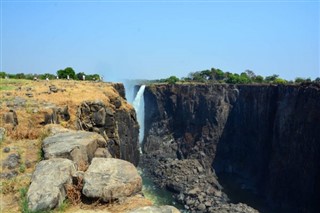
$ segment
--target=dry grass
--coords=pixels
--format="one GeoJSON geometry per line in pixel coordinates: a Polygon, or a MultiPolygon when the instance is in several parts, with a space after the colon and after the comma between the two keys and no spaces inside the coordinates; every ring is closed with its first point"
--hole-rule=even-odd
{"type": "Polygon", "coordinates": [[[81,212],[90,213],[100,212],[109,213],[122,213],[127,212],[134,209],[145,206],[151,206],[152,202],[144,197],[140,195],[134,195],[136,196],[129,197],[121,202],[117,202],[110,204],[105,204],[97,203],[96,205],[80,203],[79,205],[72,206],[66,210],[66,213],[83,213],[81,212]]]}
{"type": "Polygon", "coordinates": [[[67,193],[67,197],[70,202],[74,205],[76,205],[80,203],[81,201],[81,191],[83,187],[83,179],[80,177],[75,177],[77,178],[73,178],[73,184],[65,184],[65,188],[67,193]]]}

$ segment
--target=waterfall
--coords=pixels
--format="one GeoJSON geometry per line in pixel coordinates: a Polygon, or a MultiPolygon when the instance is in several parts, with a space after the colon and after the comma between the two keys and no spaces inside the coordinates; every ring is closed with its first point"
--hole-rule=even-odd
{"type": "Polygon", "coordinates": [[[143,94],[145,89],[145,85],[141,85],[137,94],[133,102],[133,105],[136,111],[138,122],[140,127],[139,130],[139,140],[140,146],[142,142],[144,137],[144,101],[143,94]]]}

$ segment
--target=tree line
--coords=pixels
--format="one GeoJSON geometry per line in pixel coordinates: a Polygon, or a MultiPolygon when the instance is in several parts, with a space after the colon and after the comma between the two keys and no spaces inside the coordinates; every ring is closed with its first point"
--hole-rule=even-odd
{"type": "Polygon", "coordinates": [[[0,72],[0,78],[20,79],[24,79],[31,80],[38,79],[42,80],[51,79],[49,80],[56,79],[64,79],[83,80],[90,80],[88,81],[102,80],[102,77],[98,74],[86,74],[83,72],[76,73],[72,67],[66,67],[68,68],[58,70],[55,75],[50,73],[38,74],[28,74],[22,73],[12,74],[4,72],[0,72]]]}
{"type": "Polygon", "coordinates": [[[285,84],[304,83],[308,83],[315,82],[320,83],[320,77],[318,77],[312,81],[310,78],[304,78],[298,77],[293,80],[287,80],[279,77],[279,75],[275,74],[268,76],[264,77],[260,75],[256,75],[253,70],[246,70],[240,74],[228,72],[225,72],[219,69],[211,68],[210,70],[206,70],[193,72],[189,73],[189,75],[180,79],[175,76],[171,76],[165,79],[160,79],[149,81],[149,83],[165,83],[174,84],[179,82],[183,83],[184,82],[189,82],[212,83],[218,83],[241,84],[247,84],[262,83],[285,84]]]}

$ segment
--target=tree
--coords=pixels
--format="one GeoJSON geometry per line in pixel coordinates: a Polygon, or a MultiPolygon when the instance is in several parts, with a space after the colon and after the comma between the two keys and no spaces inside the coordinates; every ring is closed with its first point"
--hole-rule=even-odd
{"type": "Polygon", "coordinates": [[[84,80],[83,77],[84,75],[85,77],[85,73],[84,72],[80,72],[76,74],[78,80],[84,80]]]}
{"type": "Polygon", "coordinates": [[[240,75],[239,81],[241,82],[239,83],[250,83],[251,81],[251,77],[250,79],[246,72],[242,72],[240,75]]]}
{"type": "Polygon", "coordinates": [[[46,74],[42,74],[38,75],[38,79],[46,80],[46,78],[51,79],[55,79],[56,76],[52,74],[48,73],[44,73],[46,74]]]}
{"type": "Polygon", "coordinates": [[[314,81],[314,82],[319,83],[320,83],[320,77],[317,77],[314,81]]]}
{"type": "Polygon", "coordinates": [[[287,82],[287,81],[281,78],[276,78],[273,82],[273,83],[280,84],[286,84],[287,82]]]}
{"type": "Polygon", "coordinates": [[[62,69],[57,71],[57,74],[60,79],[67,79],[67,76],[69,76],[69,78],[74,79],[76,79],[75,71],[72,69],[74,68],[68,67],[63,70],[62,69]]]}
{"type": "Polygon", "coordinates": [[[16,79],[25,79],[25,74],[23,73],[17,73],[15,76],[16,79]]]}
{"type": "Polygon", "coordinates": [[[270,82],[271,83],[276,80],[279,76],[279,75],[274,74],[271,76],[267,76],[265,79],[266,82],[270,82]]]}
{"type": "Polygon", "coordinates": [[[205,81],[204,76],[204,74],[200,74],[202,73],[198,71],[196,72],[191,72],[189,75],[193,82],[194,81],[199,82],[203,82],[205,81]]]}
{"type": "Polygon", "coordinates": [[[91,75],[86,75],[85,79],[86,77],[86,80],[92,80],[93,81],[100,80],[100,78],[99,74],[93,74],[91,75]]]}
{"type": "Polygon", "coordinates": [[[5,78],[5,76],[8,75],[4,72],[0,72],[0,78],[5,78]]]}
{"type": "Polygon", "coordinates": [[[298,83],[302,83],[306,81],[306,79],[299,77],[297,77],[294,81],[294,82],[300,84],[298,83]]]}
{"type": "Polygon", "coordinates": [[[254,78],[254,82],[261,83],[265,80],[264,79],[263,76],[259,75],[254,78]]]}
{"type": "Polygon", "coordinates": [[[254,72],[248,69],[246,70],[245,71],[245,72],[250,79],[252,79],[256,78],[256,76],[254,72]]]}
{"type": "Polygon", "coordinates": [[[213,68],[211,69],[212,75],[215,79],[215,80],[219,80],[217,81],[222,80],[225,78],[225,74],[222,70],[213,68]]]}
{"type": "Polygon", "coordinates": [[[170,77],[166,79],[166,83],[167,82],[170,84],[174,84],[179,81],[179,78],[175,76],[170,76],[170,77]]]}

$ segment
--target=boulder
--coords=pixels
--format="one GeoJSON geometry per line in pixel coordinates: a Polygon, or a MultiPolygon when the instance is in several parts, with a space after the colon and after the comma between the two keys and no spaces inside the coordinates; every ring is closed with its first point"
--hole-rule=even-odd
{"type": "MultiPolygon", "coordinates": [[[[6,147],[4,148],[3,149],[4,154],[5,153],[9,153],[10,151],[10,147],[6,147]]],[[[1,138],[0,140],[1,142],[1,138]]]]}
{"type": "Polygon", "coordinates": [[[12,108],[24,108],[26,105],[26,101],[27,103],[26,99],[18,96],[14,97],[14,99],[6,102],[7,107],[12,108]]]}
{"type": "Polygon", "coordinates": [[[52,209],[60,205],[66,197],[66,191],[63,184],[72,184],[72,176],[76,171],[75,165],[71,160],[59,158],[55,158],[57,159],[43,160],[37,165],[32,177],[30,186],[27,193],[27,197],[29,209],[33,211],[43,211],[52,209]]]}
{"type": "Polygon", "coordinates": [[[19,154],[15,153],[11,154],[10,154],[2,164],[2,168],[14,169],[18,167],[20,164],[20,160],[21,158],[19,154]]]}
{"type": "Polygon", "coordinates": [[[92,162],[88,169],[85,173],[84,178],[84,186],[82,191],[85,196],[92,198],[100,198],[104,200],[104,201],[108,201],[125,198],[130,196],[141,191],[142,187],[142,180],[137,170],[134,165],[129,162],[123,160],[111,158],[93,158],[92,162]]]}
{"type": "Polygon", "coordinates": [[[82,163],[89,164],[94,156],[94,154],[99,147],[106,147],[106,142],[104,138],[100,135],[96,133],[89,132],[83,131],[73,131],[69,130],[71,131],[61,132],[57,133],[48,137],[43,140],[42,149],[43,147],[44,155],[45,159],[58,158],[64,158],[71,159],[79,165],[82,163]]]}
{"type": "Polygon", "coordinates": [[[52,110],[52,114],[45,112],[44,117],[44,121],[40,124],[44,125],[49,124],[59,124],[60,122],[60,120],[66,121],[70,120],[70,115],[68,110],[68,106],[63,106],[65,107],[53,107],[52,110]]]}
{"type": "Polygon", "coordinates": [[[130,213],[180,213],[180,211],[176,208],[172,206],[166,205],[164,206],[151,206],[141,207],[134,210],[127,212],[130,213]]]}
{"type": "Polygon", "coordinates": [[[14,127],[18,125],[18,121],[16,112],[13,110],[11,110],[3,115],[3,119],[4,123],[13,125],[14,127]]]}

